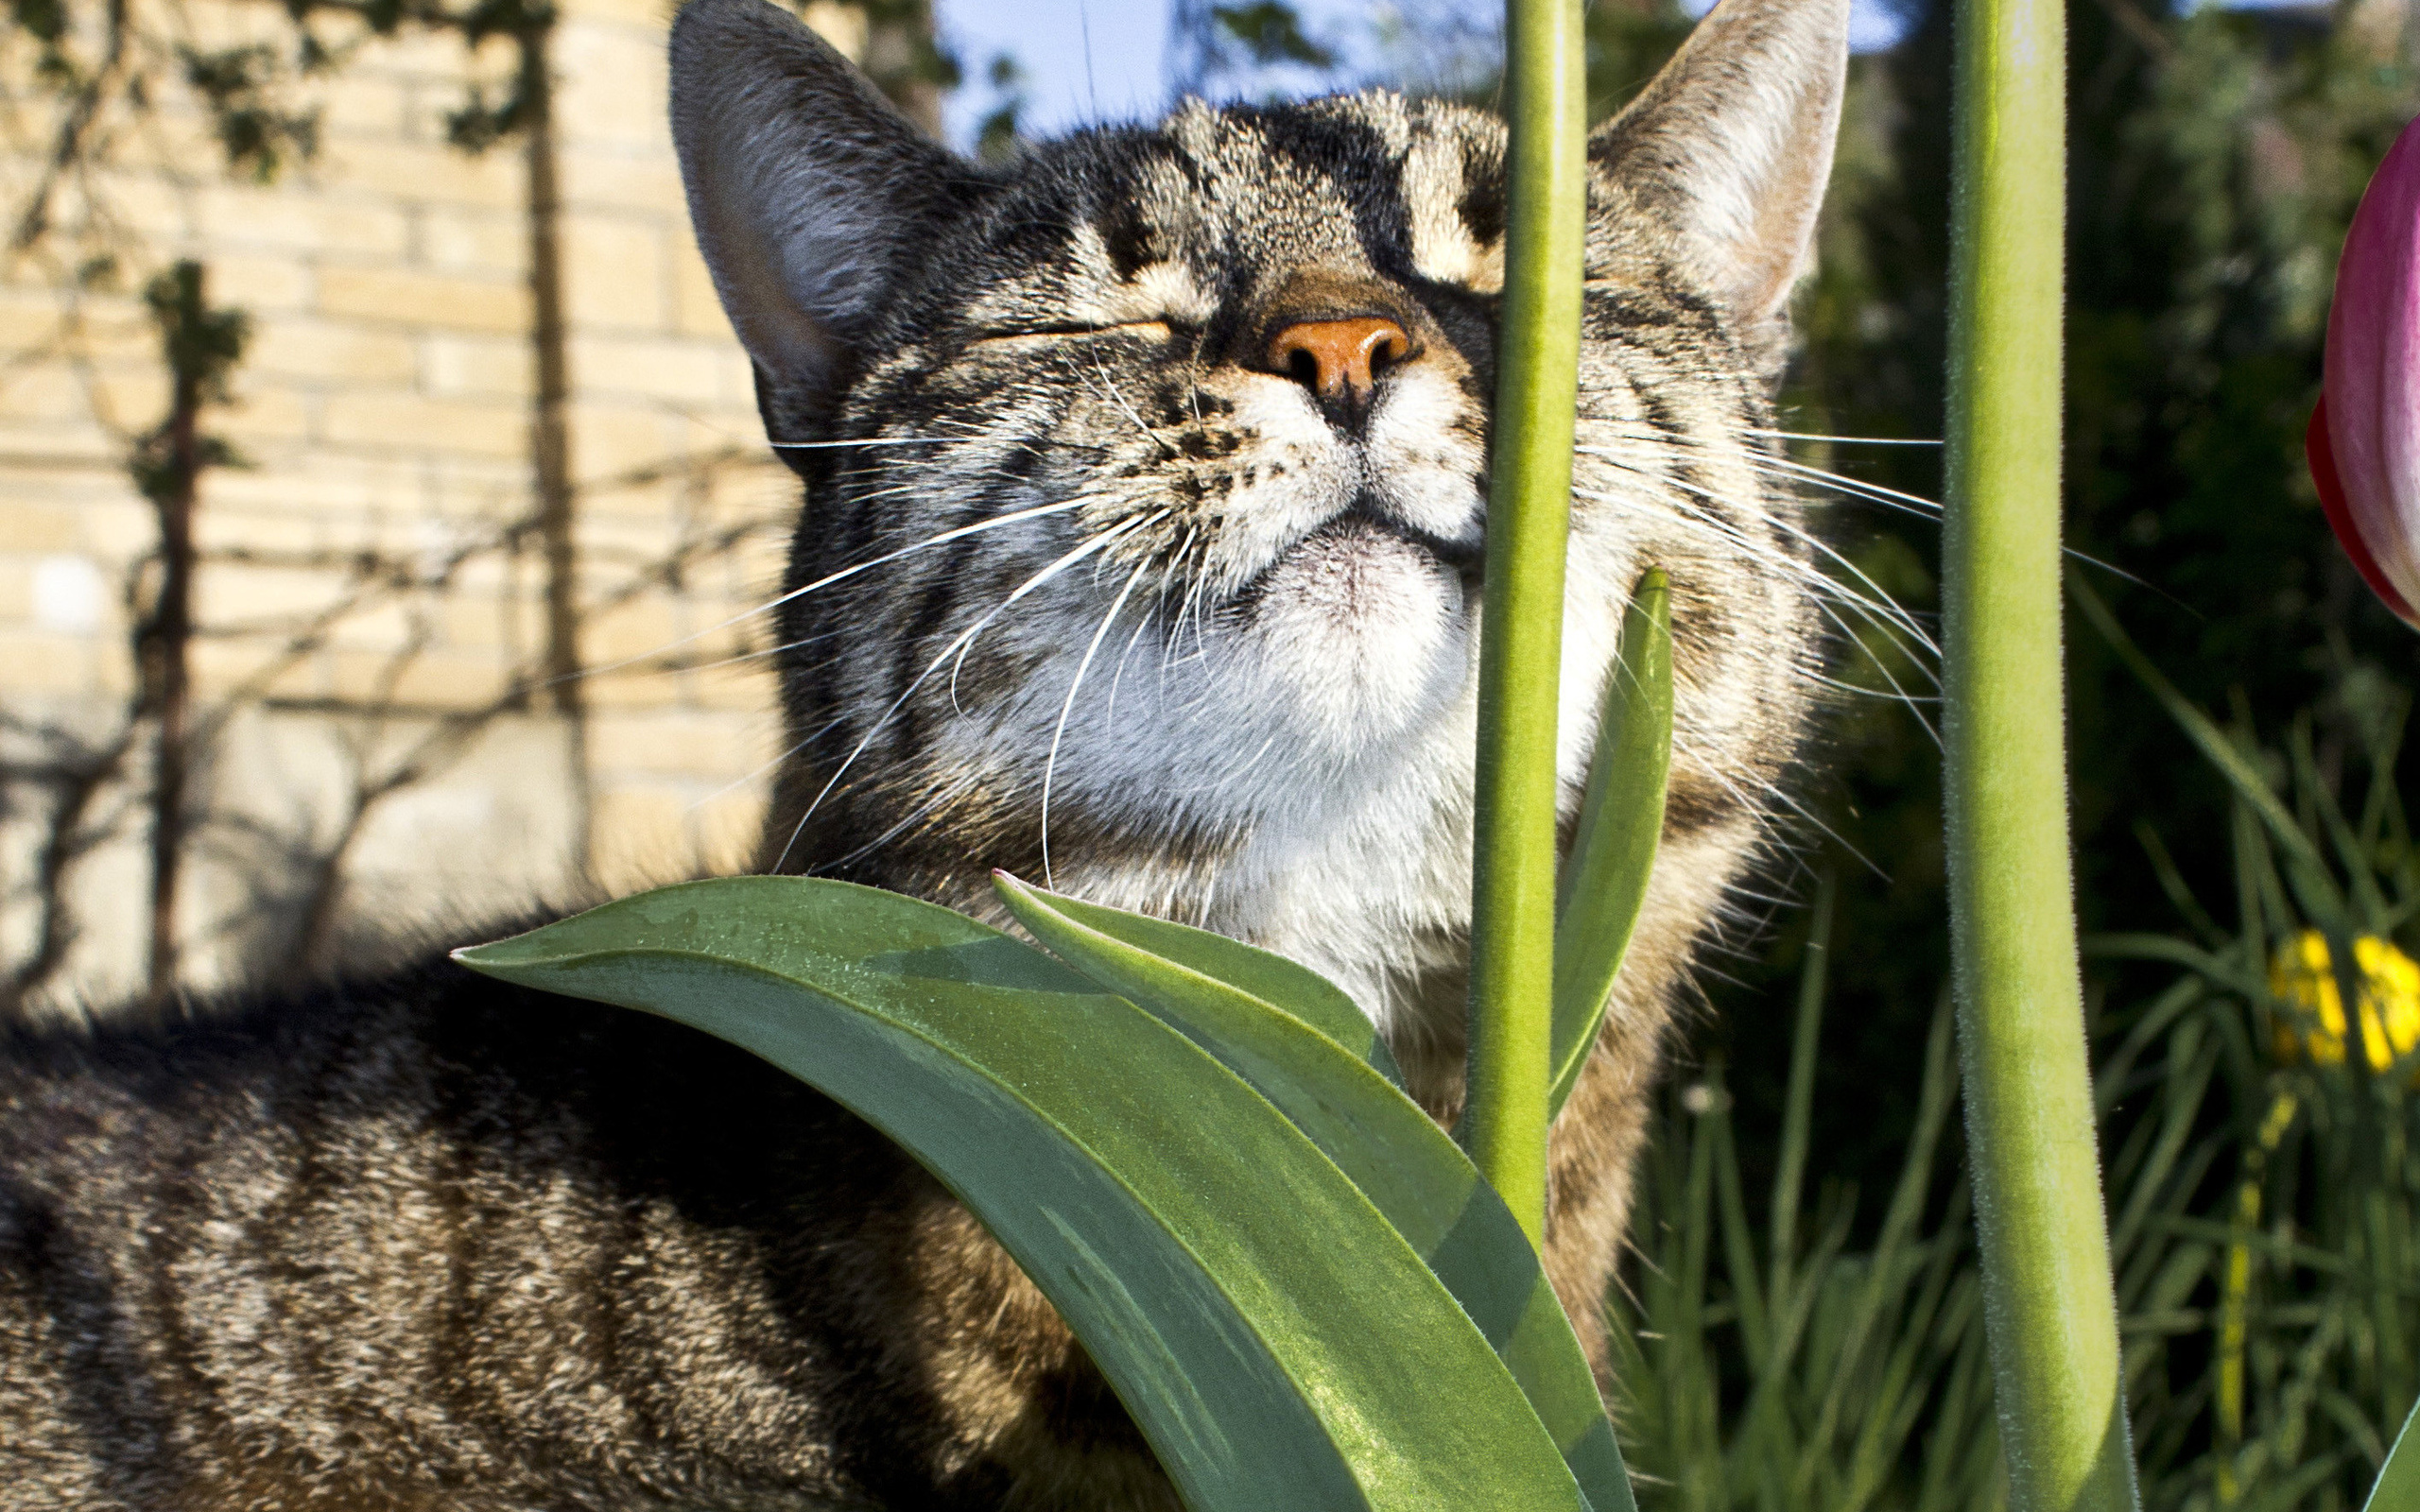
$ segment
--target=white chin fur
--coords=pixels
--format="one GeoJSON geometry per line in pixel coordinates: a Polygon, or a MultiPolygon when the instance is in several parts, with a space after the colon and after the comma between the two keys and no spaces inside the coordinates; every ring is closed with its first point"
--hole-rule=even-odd
{"type": "Polygon", "coordinates": [[[1352,761],[1430,721],[1453,699],[1470,672],[1467,601],[1461,576],[1424,548],[1357,522],[1322,529],[1268,571],[1249,634],[1257,646],[1259,694],[1313,752],[1352,761]]]}

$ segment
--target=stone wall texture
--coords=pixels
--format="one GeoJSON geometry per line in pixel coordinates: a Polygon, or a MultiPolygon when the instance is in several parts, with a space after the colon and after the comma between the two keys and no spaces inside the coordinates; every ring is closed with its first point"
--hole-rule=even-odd
{"type": "MultiPolygon", "coordinates": [[[[777,741],[759,606],[772,595],[796,488],[764,447],[748,369],[694,250],[665,121],[666,7],[658,0],[565,0],[553,37],[571,471],[576,482],[584,730],[536,698],[507,698],[544,649],[545,559],[532,530],[530,220],[526,150],[511,140],[475,157],[448,145],[445,122],[473,78],[506,79],[512,45],[434,34],[363,41],[334,74],[300,86],[322,110],[316,155],[264,185],[230,176],[197,101],[169,89],[117,137],[90,188],[126,250],[116,276],[82,284],[54,257],[18,256],[0,288],[0,699],[15,761],[125,728],[133,684],[129,617],[158,530],[125,465],[132,437],[160,422],[168,382],[139,291],[146,273],[182,256],[205,264],[211,301],[248,311],[253,335],[229,400],[205,420],[242,457],[205,475],[199,505],[198,700],[213,730],[181,911],[193,980],[201,987],[253,966],[316,862],[343,841],[345,919],[382,928],[467,919],[572,890],[585,841],[596,884],[616,889],[743,860],[777,741]]],[[[50,999],[101,1001],[140,981],[148,876],[140,750],[93,810],[94,843],[69,881],[79,933],[50,999]]],[[[0,815],[0,965],[28,950],[46,812],[29,789],[0,815]]],[[[187,24],[203,43],[291,37],[283,9],[257,0],[192,0],[187,24]]],[[[0,206],[25,202],[43,170],[48,127],[29,114],[0,139],[0,206]]],[[[843,46],[863,44],[851,11],[826,3],[808,14],[843,46]]]]}

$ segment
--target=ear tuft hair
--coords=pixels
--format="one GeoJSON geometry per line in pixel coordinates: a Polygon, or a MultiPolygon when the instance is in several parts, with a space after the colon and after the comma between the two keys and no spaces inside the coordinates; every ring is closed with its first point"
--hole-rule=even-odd
{"type": "Polygon", "coordinates": [[[1777,360],[1787,336],[1787,300],[1807,261],[1832,163],[1845,82],[1850,0],[1720,0],[1651,84],[1629,107],[1591,135],[1589,156],[1599,175],[1621,186],[1630,204],[1663,216],[1679,235],[1684,255],[1706,286],[1725,301],[1747,340],[1777,360]]]}
{"type": "Polygon", "coordinates": [[[869,333],[912,249],[949,213],[970,180],[965,166],[908,122],[848,60],[786,11],[760,0],[695,0],[681,11],[671,34],[671,123],[695,232],[722,304],[755,367],[768,424],[809,412],[848,369],[852,348],[869,333]]]}

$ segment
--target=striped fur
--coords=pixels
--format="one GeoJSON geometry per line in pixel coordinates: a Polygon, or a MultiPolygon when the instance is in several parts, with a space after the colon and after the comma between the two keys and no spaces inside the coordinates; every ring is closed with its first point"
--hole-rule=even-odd
{"type": "MultiPolygon", "coordinates": [[[[917,139],[829,49],[758,0],[698,0],[676,26],[674,117],[700,240],[807,497],[778,614],[786,755],[761,863],[893,887],[994,918],[983,874],[996,866],[1283,950],[1328,972],[1380,1020],[1440,1117],[1459,1102],[1478,560],[1503,238],[1502,127],[1480,112],[1376,93],[1269,108],[1184,106],[1158,126],[1092,129],[981,171],[917,139]],[[1324,401],[1267,356],[1274,328],[1351,315],[1395,319],[1414,344],[1361,407],[1324,401]]],[[[1045,1300],[932,1179],[842,1111],[738,1055],[645,1020],[485,985],[436,959],[286,1000],[231,998],[179,1024],[18,1033],[0,1059],[0,1508],[1172,1508],[1145,1448],[1045,1300]]],[[[1555,1138],[1548,1269],[1596,1354],[1645,1103],[1687,966],[1754,859],[1818,680],[1819,572],[1770,446],[1769,391],[1828,161],[1844,57],[1845,0],[1726,0],[1639,104],[1594,136],[1581,421],[1562,695],[1566,812],[1576,804],[1625,591],[1651,563],[1675,579],[1677,730],[1666,845],[1604,1039],[1555,1138]]]]}

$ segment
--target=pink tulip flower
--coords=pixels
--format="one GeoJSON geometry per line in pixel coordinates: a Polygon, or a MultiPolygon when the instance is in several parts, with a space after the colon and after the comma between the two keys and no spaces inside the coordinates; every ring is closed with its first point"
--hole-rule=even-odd
{"type": "Polygon", "coordinates": [[[2406,128],[2374,176],[2353,218],[2340,261],[2326,336],[2323,396],[2306,435],[2311,473],[2332,528],[2364,580],[2399,617],[2420,628],[2420,121],[2406,128]]]}

